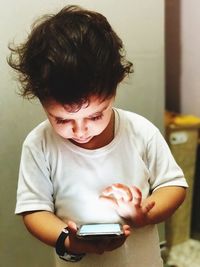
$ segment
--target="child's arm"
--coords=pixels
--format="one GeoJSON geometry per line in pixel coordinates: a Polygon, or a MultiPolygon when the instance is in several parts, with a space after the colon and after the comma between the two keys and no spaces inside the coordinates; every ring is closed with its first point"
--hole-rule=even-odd
{"type": "Polygon", "coordinates": [[[65,244],[67,251],[73,253],[77,254],[88,253],[94,253],[101,254],[105,251],[110,251],[122,246],[126,239],[130,234],[129,226],[125,225],[124,230],[125,236],[121,239],[103,242],[98,242],[81,240],[76,237],[76,233],[77,229],[75,223],[71,222],[66,223],[61,220],[52,213],[47,211],[35,211],[33,212],[28,212],[23,214],[23,219],[26,226],[30,233],[31,233],[40,240],[45,243],[51,246],[55,247],[56,242],[63,228],[64,228],[68,225],[70,232],[69,238],[65,239],[65,244]]]}
{"type": "MultiPolygon", "coordinates": [[[[155,224],[161,222],[165,220],[172,215],[177,208],[181,205],[185,198],[186,194],[186,190],[184,187],[174,186],[168,186],[160,188],[155,191],[146,199],[142,201],[142,196],[141,192],[137,187],[133,186],[129,188],[132,192],[132,196],[129,200],[123,197],[116,199],[118,198],[112,199],[115,194],[113,186],[111,186],[113,193],[111,199],[107,196],[103,197],[113,205],[120,216],[127,220],[128,223],[136,227],[144,226],[150,224],[155,224]]],[[[109,187],[105,191],[109,191],[109,187]]]]}
{"type": "Polygon", "coordinates": [[[155,202],[155,204],[153,208],[148,212],[147,217],[147,223],[150,224],[155,224],[163,221],[170,217],[183,202],[185,200],[186,194],[186,188],[178,186],[165,186],[167,187],[162,187],[154,191],[147,199],[143,201],[142,206],[144,206],[153,201],[155,202]]]}
{"type": "Polygon", "coordinates": [[[57,217],[51,212],[45,211],[34,211],[32,212],[27,212],[22,214],[23,216],[24,223],[31,234],[32,234],[40,240],[47,244],[51,246],[55,246],[56,242],[56,241],[62,230],[64,228],[68,225],[65,223],[57,217]]]}

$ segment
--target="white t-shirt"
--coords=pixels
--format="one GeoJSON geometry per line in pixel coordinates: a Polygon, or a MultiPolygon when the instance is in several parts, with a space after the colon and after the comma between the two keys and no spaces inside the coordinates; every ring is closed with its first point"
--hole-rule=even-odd
{"type": "MultiPolygon", "coordinates": [[[[64,221],[72,220],[79,224],[95,222],[123,222],[114,210],[99,199],[100,193],[108,186],[114,183],[122,183],[128,185],[135,185],[141,190],[144,199],[153,191],[161,187],[173,185],[187,187],[187,184],[182,171],[176,163],[164,139],[157,128],[147,120],[141,116],[134,113],[117,109],[115,109],[115,137],[108,145],[94,150],[90,150],[79,147],[69,141],[64,139],[56,134],[48,121],[44,121],[33,130],[27,137],[23,145],[20,168],[17,195],[16,213],[18,214],[26,211],[41,210],[45,210],[53,212],[64,221]]],[[[113,265],[116,267],[162,267],[162,261],[160,257],[159,240],[156,226],[150,225],[139,229],[133,229],[132,234],[127,240],[123,246],[112,252],[107,252],[102,255],[86,255],[80,262],[73,264],[73,266],[98,267],[109,267],[113,265]]],[[[68,266],[68,263],[57,260],[57,266],[68,266]]]]}

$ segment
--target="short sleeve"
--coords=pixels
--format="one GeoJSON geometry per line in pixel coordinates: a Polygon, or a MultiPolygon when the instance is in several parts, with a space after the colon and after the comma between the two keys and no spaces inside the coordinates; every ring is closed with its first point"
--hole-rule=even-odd
{"type": "Polygon", "coordinates": [[[159,187],[170,186],[179,186],[188,187],[186,180],[183,173],[181,169],[176,162],[164,138],[159,131],[160,130],[156,130],[156,131],[148,143],[147,152],[147,158],[148,166],[150,173],[150,183],[151,189],[152,191],[159,188],[159,187]]]}
{"type": "Polygon", "coordinates": [[[50,172],[49,167],[44,154],[42,150],[39,146],[33,144],[29,145],[25,143],[23,146],[20,165],[19,176],[17,194],[17,200],[15,212],[17,214],[28,211],[41,210],[54,211],[53,198],[53,186],[50,177],[50,172]]]}

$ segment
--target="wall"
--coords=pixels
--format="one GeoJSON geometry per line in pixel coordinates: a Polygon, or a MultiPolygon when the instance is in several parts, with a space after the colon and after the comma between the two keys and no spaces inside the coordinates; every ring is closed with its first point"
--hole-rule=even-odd
{"type": "Polygon", "coordinates": [[[181,62],[181,51],[180,28],[180,20],[181,12],[180,10],[181,0],[165,0],[165,109],[171,111],[176,112],[180,112],[180,84],[181,62]]]}
{"type": "Polygon", "coordinates": [[[199,16],[200,2],[197,0],[179,0],[175,1],[171,0],[165,0],[165,51],[166,59],[165,63],[166,67],[166,109],[185,114],[192,114],[200,117],[200,77],[199,73],[200,65],[200,55],[199,51],[200,43],[200,37],[197,31],[200,26],[200,20],[199,16]]]}
{"type": "MultiPolygon", "coordinates": [[[[199,34],[200,22],[199,12],[200,8],[200,2],[197,0],[192,0],[188,2],[187,0],[182,0],[181,14],[182,14],[181,24],[182,57],[182,64],[181,87],[181,91],[182,95],[181,100],[181,107],[182,113],[191,114],[195,115],[200,117],[200,48],[200,38],[199,34]]],[[[195,171],[193,193],[192,220],[191,234],[193,239],[198,239],[200,231],[200,215],[199,211],[200,205],[200,178],[200,147],[198,143],[198,147],[196,157],[195,171]]]]}
{"type": "Polygon", "coordinates": [[[191,114],[198,116],[200,116],[200,54],[199,50],[200,44],[200,36],[198,30],[200,27],[200,18],[199,14],[200,6],[200,2],[197,0],[186,1],[188,0],[181,0],[181,43],[182,49],[181,70],[182,68],[181,77],[181,109],[182,113],[191,114]]]}
{"type": "Polygon", "coordinates": [[[23,39],[30,30],[30,25],[37,16],[50,11],[54,11],[69,3],[78,3],[85,7],[95,9],[105,14],[123,40],[127,50],[127,57],[134,62],[135,73],[130,79],[122,84],[116,101],[116,105],[135,111],[145,116],[155,123],[159,128],[163,129],[164,93],[163,62],[163,52],[164,48],[163,41],[163,1],[157,0],[142,1],[136,0],[120,0],[116,1],[112,0],[80,1],[38,0],[30,1],[22,0],[16,1],[8,0],[6,1],[0,0],[1,7],[0,12],[1,21],[0,34],[1,38],[0,43],[0,72],[1,76],[0,93],[0,105],[1,109],[0,124],[0,138],[1,142],[0,157],[0,177],[1,181],[0,194],[1,198],[0,209],[0,251],[1,265],[5,267],[45,267],[43,266],[53,267],[54,265],[52,250],[35,239],[26,231],[21,221],[21,218],[14,215],[18,169],[20,158],[21,145],[28,132],[42,120],[44,119],[44,114],[39,104],[35,101],[32,103],[22,100],[16,93],[18,86],[13,78],[13,74],[6,63],[6,57],[8,54],[7,44],[14,39],[18,42],[23,39]]]}

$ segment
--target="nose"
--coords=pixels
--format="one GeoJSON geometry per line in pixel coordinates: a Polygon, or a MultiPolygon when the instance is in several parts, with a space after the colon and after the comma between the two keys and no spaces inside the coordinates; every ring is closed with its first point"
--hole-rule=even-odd
{"type": "Polygon", "coordinates": [[[74,122],[72,129],[73,132],[75,136],[79,138],[84,137],[88,129],[88,128],[85,122],[79,121],[75,121],[77,122],[74,122]]]}

